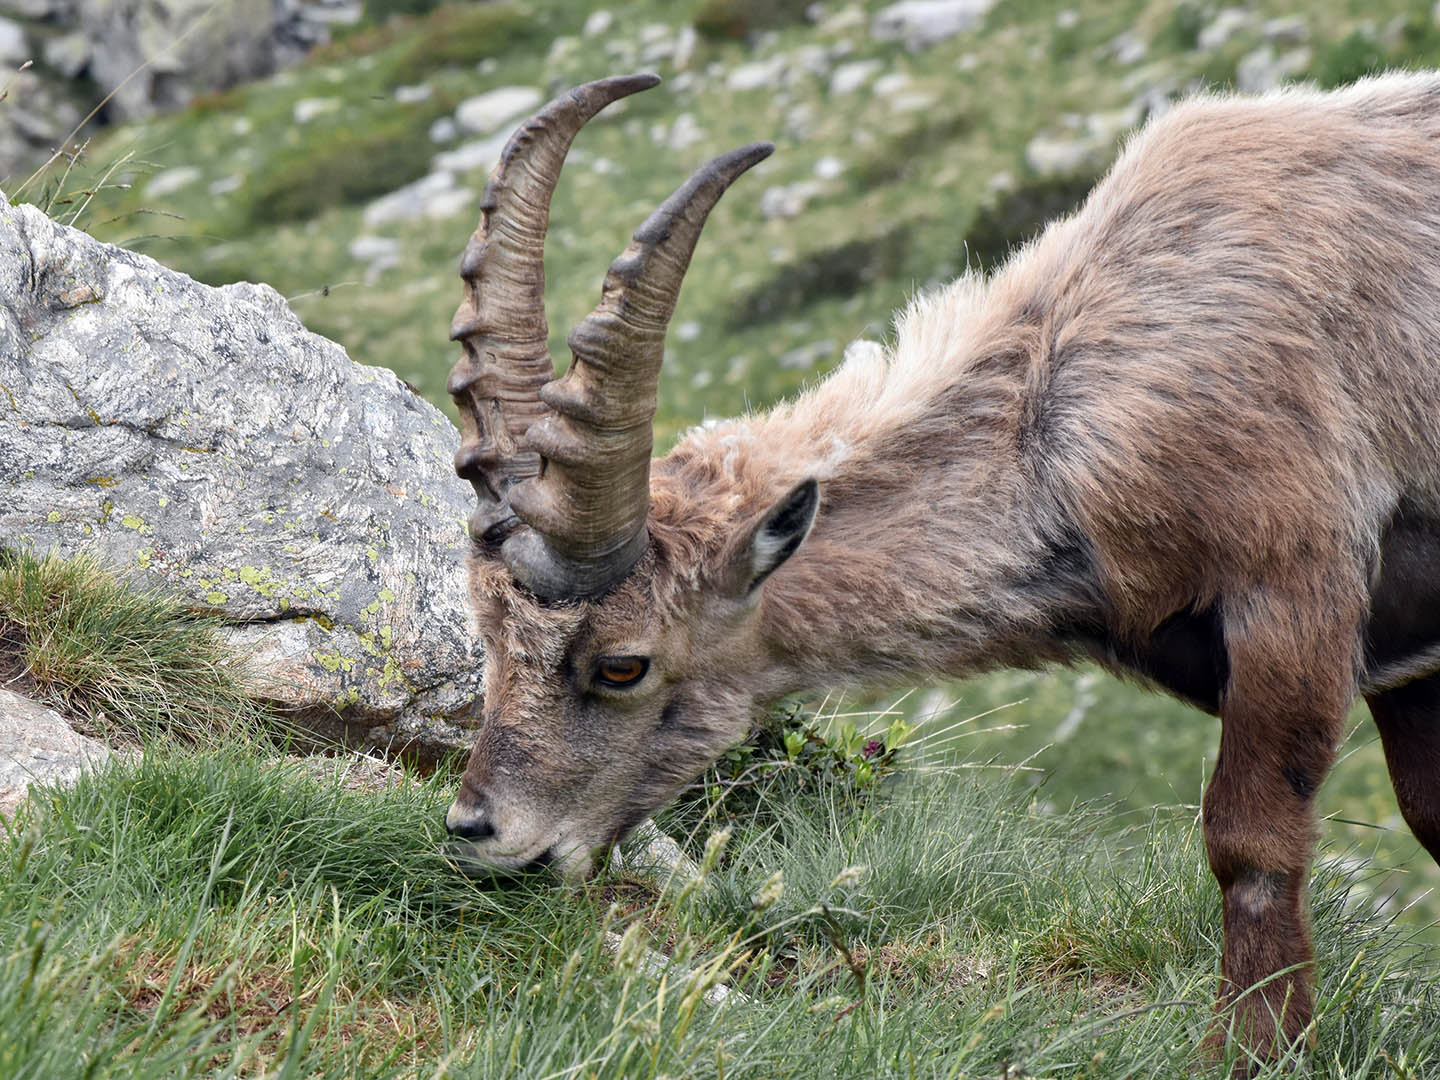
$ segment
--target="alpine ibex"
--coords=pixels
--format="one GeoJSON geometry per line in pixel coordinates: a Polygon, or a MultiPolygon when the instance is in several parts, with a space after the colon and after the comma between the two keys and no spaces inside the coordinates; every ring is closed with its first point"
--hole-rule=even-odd
{"type": "Polygon", "coordinates": [[[499,871],[548,863],[569,879],[585,877],[594,857],[745,736],[758,707],[797,690],[1091,659],[1221,716],[1221,752],[1203,804],[1204,842],[1224,899],[1223,1001],[1268,978],[1238,1006],[1237,1029],[1261,1053],[1302,1035],[1313,1013],[1305,884],[1315,836],[1314,796],[1333,761],[1351,699],[1364,692],[1380,731],[1400,809],[1422,845],[1440,855],[1440,74],[1377,77],[1332,94],[1292,89],[1257,98],[1203,97],[1181,103],[1135,136],[1088,200],[986,278],[972,273],[909,305],[886,358],[856,357],[789,405],[694,432],[653,463],[651,430],[666,325],[704,218],[728,184],[772,149],[759,143],[706,164],[643,225],[607,275],[599,307],[569,335],[575,361],[553,382],[543,304],[542,243],[559,166],[579,127],[609,102],[656,83],[651,75],[600,80],[564,95],[519,129],[494,172],[461,270],[467,287],[451,333],[465,351],[450,380],[464,428],[456,470],[476,487],[470,586],[486,653],[485,719],[447,823],[473,861],[499,871]]]}

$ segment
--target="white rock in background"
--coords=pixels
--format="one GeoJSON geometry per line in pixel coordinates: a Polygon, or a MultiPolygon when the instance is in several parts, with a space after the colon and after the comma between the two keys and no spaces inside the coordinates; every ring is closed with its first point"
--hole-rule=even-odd
{"type": "Polygon", "coordinates": [[[1273,47],[1267,44],[1246,55],[1238,62],[1236,70],[1236,87],[1245,92],[1256,93],[1265,91],[1280,85],[1288,78],[1302,73],[1308,69],[1313,58],[1313,52],[1307,47],[1293,49],[1277,56],[1273,47]]]}
{"type": "Polygon", "coordinates": [[[753,61],[731,69],[726,78],[726,85],[730,90],[743,91],[777,87],[784,72],[785,59],[782,55],[761,60],[753,61]]]}
{"type": "Polygon", "coordinates": [[[487,134],[507,124],[521,114],[533,110],[543,102],[543,93],[534,87],[516,86],[505,86],[465,100],[455,110],[455,120],[461,130],[468,134],[487,134]]]}
{"type": "Polygon", "coordinates": [[[393,223],[426,219],[441,219],[455,215],[472,204],[476,194],[470,188],[456,187],[455,178],[450,172],[437,172],[404,186],[368,204],[363,213],[363,219],[367,227],[374,228],[393,223]]]}
{"type": "Polygon", "coordinates": [[[790,350],[780,356],[777,361],[779,367],[792,370],[805,370],[812,367],[823,358],[832,354],[835,350],[835,343],[830,340],[822,340],[790,350]]]}
{"type": "Polygon", "coordinates": [[[668,148],[674,150],[683,150],[704,140],[705,132],[700,128],[693,115],[689,112],[680,114],[676,117],[664,141],[668,148]]]}
{"type": "Polygon", "coordinates": [[[166,170],[152,177],[145,186],[146,197],[163,197],[174,193],[189,185],[201,177],[201,170],[193,166],[182,166],[166,170]]]}
{"type": "Polygon", "coordinates": [[[207,188],[209,195],[220,197],[231,193],[237,190],[244,184],[245,176],[239,172],[213,181],[207,188]]]}
{"type": "Polygon", "coordinates": [[[768,220],[797,217],[802,213],[810,200],[825,191],[823,185],[816,181],[807,180],[785,185],[778,185],[767,188],[762,194],[759,207],[762,217],[768,220]]]}
{"type": "Polygon", "coordinates": [[[1128,66],[1143,60],[1147,52],[1146,42],[1133,31],[1125,31],[1113,39],[1105,48],[1105,52],[1119,64],[1128,66]]]}
{"type": "Polygon", "coordinates": [[[1294,15],[1269,19],[1261,26],[1261,35],[1268,41],[1278,46],[1302,44],[1309,39],[1310,31],[1308,23],[1304,16],[1294,15]]]}
{"type": "Polygon", "coordinates": [[[459,129],[453,118],[448,115],[437,119],[429,126],[428,135],[431,141],[437,143],[443,143],[452,141],[459,136],[459,129]]]}
{"type": "Polygon", "coordinates": [[[692,320],[680,323],[676,328],[674,332],[677,340],[686,342],[696,340],[701,336],[703,326],[698,322],[692,320]]]}
{"type": "Polygon", "coordinates": [[[45,42],[42,50],[45,63],[66,78],[75,78],[89,65],[92,53],[92,45],[83,33],[75,32],[52,37],[45,42]]]}
{"type": "Polygon", "coordinates": [[[880,77],[875,82],[873,88],[874,93],[880,97],[892,97],[904,90],[910,85],[911,80],[909,75],[903,72],[893,72],[880,77]]]}
{"type": "Polygon", "coordinates": [[[375,259],[398,255],[401,249],[400,241],[396,238],[370,235],[359,235],[351,239],[347,249],[352,258],[363,261],[370,261],[375,259]]]}
{"type": "Polygon", "coordinates": [[[1042,133],[1031,139],[1026,148],[1025,159],[1030,168],[1040,176],[1074,175],[1100,171],[1113,158],[1117,142],[1122,134],[1137,123],[1141,117],[1139,109],[1133,104],[1123,109],[1093,114],[1078,120],[1079,131],[1069,134],[1042,133]]]}
{"type": "Polygon", "coordinates": [[[614,18],[612,13],[605,9],[599,9],[592,12],[586,19],[582,29],[583,37],[593,37],[605,33],[613,24],[614,18]]]}
{"type": "Polygon", "coordinates": [[[348,251],[352,258],[367,263],[365,274],[366,283],[374,284],[384,272],[400,263],[402,250],[400,241],[394,238],[368,235],[361,235],[352,239],[348,246],[348,251]]]}
{"type": "Polygon", "coordinates": [[[306,124],[318,116],[338,111],[341,105],[340,99],[332,97],[324,98],[303,98],[296,101],[293,107],[293,118],[295,123],[299,125],[306,124]]]}
{"type": "Polygon", "coordinates": [[[879,11],[871,21],[871,36],[878,40],[902,40],[909,49],[916,50],[978,28],[996,0],[903,0],[879,11]]]}
{"type": "Polygon", "coordinates": [[[1257,18],[1252,12],[1239,8],[1227,8],[1220,11],[1209,25],[1203,28],[1199,34],[1197,42],[1200,48],[1208,50],[1216,49],[1222,46],[1238,33],[1253,26],[1257,18]]]}
{"type": "Polygon", "coordinates": [[[106,746],[74,731],[60,714],[22,695],[0,688],[0,818],[10,817],[27,798],[31,783],[68,786],[76,781],[86,770],[96,768],[108,761],[111,752],[106,746]]]}
{"type": "Polygon", "coordinates": [[[699,35],[692,25],[686,24],[680,31],[675,41],[671,59],[672,66],[678,70],[687,69],[693,59],[699,40],[699,35]]]}
{"type": "Polygon", "coordinates": [[[558,65],[580,50],[581,43],[579,37],[563,35],[553,39],[547,53],[546,60],[547,65],[558,65]]]}
{"type": "Polygon", "coordinates": [[[824,156],[816,161],[813,171],[815,176],[822,180],[835,179],[845,171],[845,163],[840,159],[833,156],[824,156]]]}
{"type": "Polygon", "coordinates": [[[438,154],[432,159],[431,171],[435,173],[464,173],[482,169],[487,174],[495,166],[510,136],[509,131],[502,131],[487,138],[468,141],[451,150],[438,154]]]}
{"type": "Polygon", "coordinates": [[[845,63],[836,68],[831,78],[829,91],[832,96],[843,96],[856,92],[881,70],[883,66],[882,61],[870,59],[845,63]]]}
{"type": "Polygon", "coordinates": [[[1069,29],[1075,27],[1079,22],[1079,15],[1074,9],[1064,9],[1056,14],[1054,22],[1057,28],[1064,29],[1069,29]]]}
{"type": "Polygon", "coordinates": [[[428,100],[433,95],[433,86],[422,84],[403,86],[397,86],[394,91],[394,98],[398,104],[419,104],[428,100]]]}
{"type": "Polygon", "coordinates": [[[25,30],[21,25],[9,19],[0,17],[0,62],[7,66],[15,66],[34,58],[25,30]]]}

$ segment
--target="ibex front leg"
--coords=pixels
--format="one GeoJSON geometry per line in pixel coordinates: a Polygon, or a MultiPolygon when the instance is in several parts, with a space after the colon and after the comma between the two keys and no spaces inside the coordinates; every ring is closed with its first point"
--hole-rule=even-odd
{"type": "Polygon", "coordinates": [[[1261,1060],[1272,1058],[1303,1035],[1312,1018],[1312,949],[1306,898],[1306,883],[1315,841],[1314,796],[1333,763],[1352,694],[1359,614],[1343,617],[1348,589],[1318,587],[1284,590],[1265,588],[1225,603],[1224,624],[1230,676],[1221,701],[1222,730],[1220,755],[1204,801],[1204,837],[1210,865],[1222,891],[1224,923],[1220,1014],[1210,1040],[1218,1045],[1231,1030],[1243,1050],[1261,1060]]]}

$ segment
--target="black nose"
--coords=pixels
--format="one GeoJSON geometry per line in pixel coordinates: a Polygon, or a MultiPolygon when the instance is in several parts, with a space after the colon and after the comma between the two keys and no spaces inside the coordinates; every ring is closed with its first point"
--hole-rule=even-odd
{"type": "Polygon", "coordinates": [[[497,832],[487,813],[484,798],[466,798],[467,792],[463,789],[446,814],[445,823],[447,831],[450,835],[469,840],[485,840],[494,836],[497,832]]]}

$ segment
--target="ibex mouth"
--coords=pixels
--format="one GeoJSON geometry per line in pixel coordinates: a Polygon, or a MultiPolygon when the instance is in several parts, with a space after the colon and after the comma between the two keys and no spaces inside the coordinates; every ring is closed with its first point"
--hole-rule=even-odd
{"type": "Polygon", "coordinates": [[[535,855],[511,856],[482,854],[478,845],[463,841],[453,841],[444,846],[444,854],[461,873],[475,881],[497,886],[518,883],[549,872],[554,860],[548,847],[535,855]]]}

